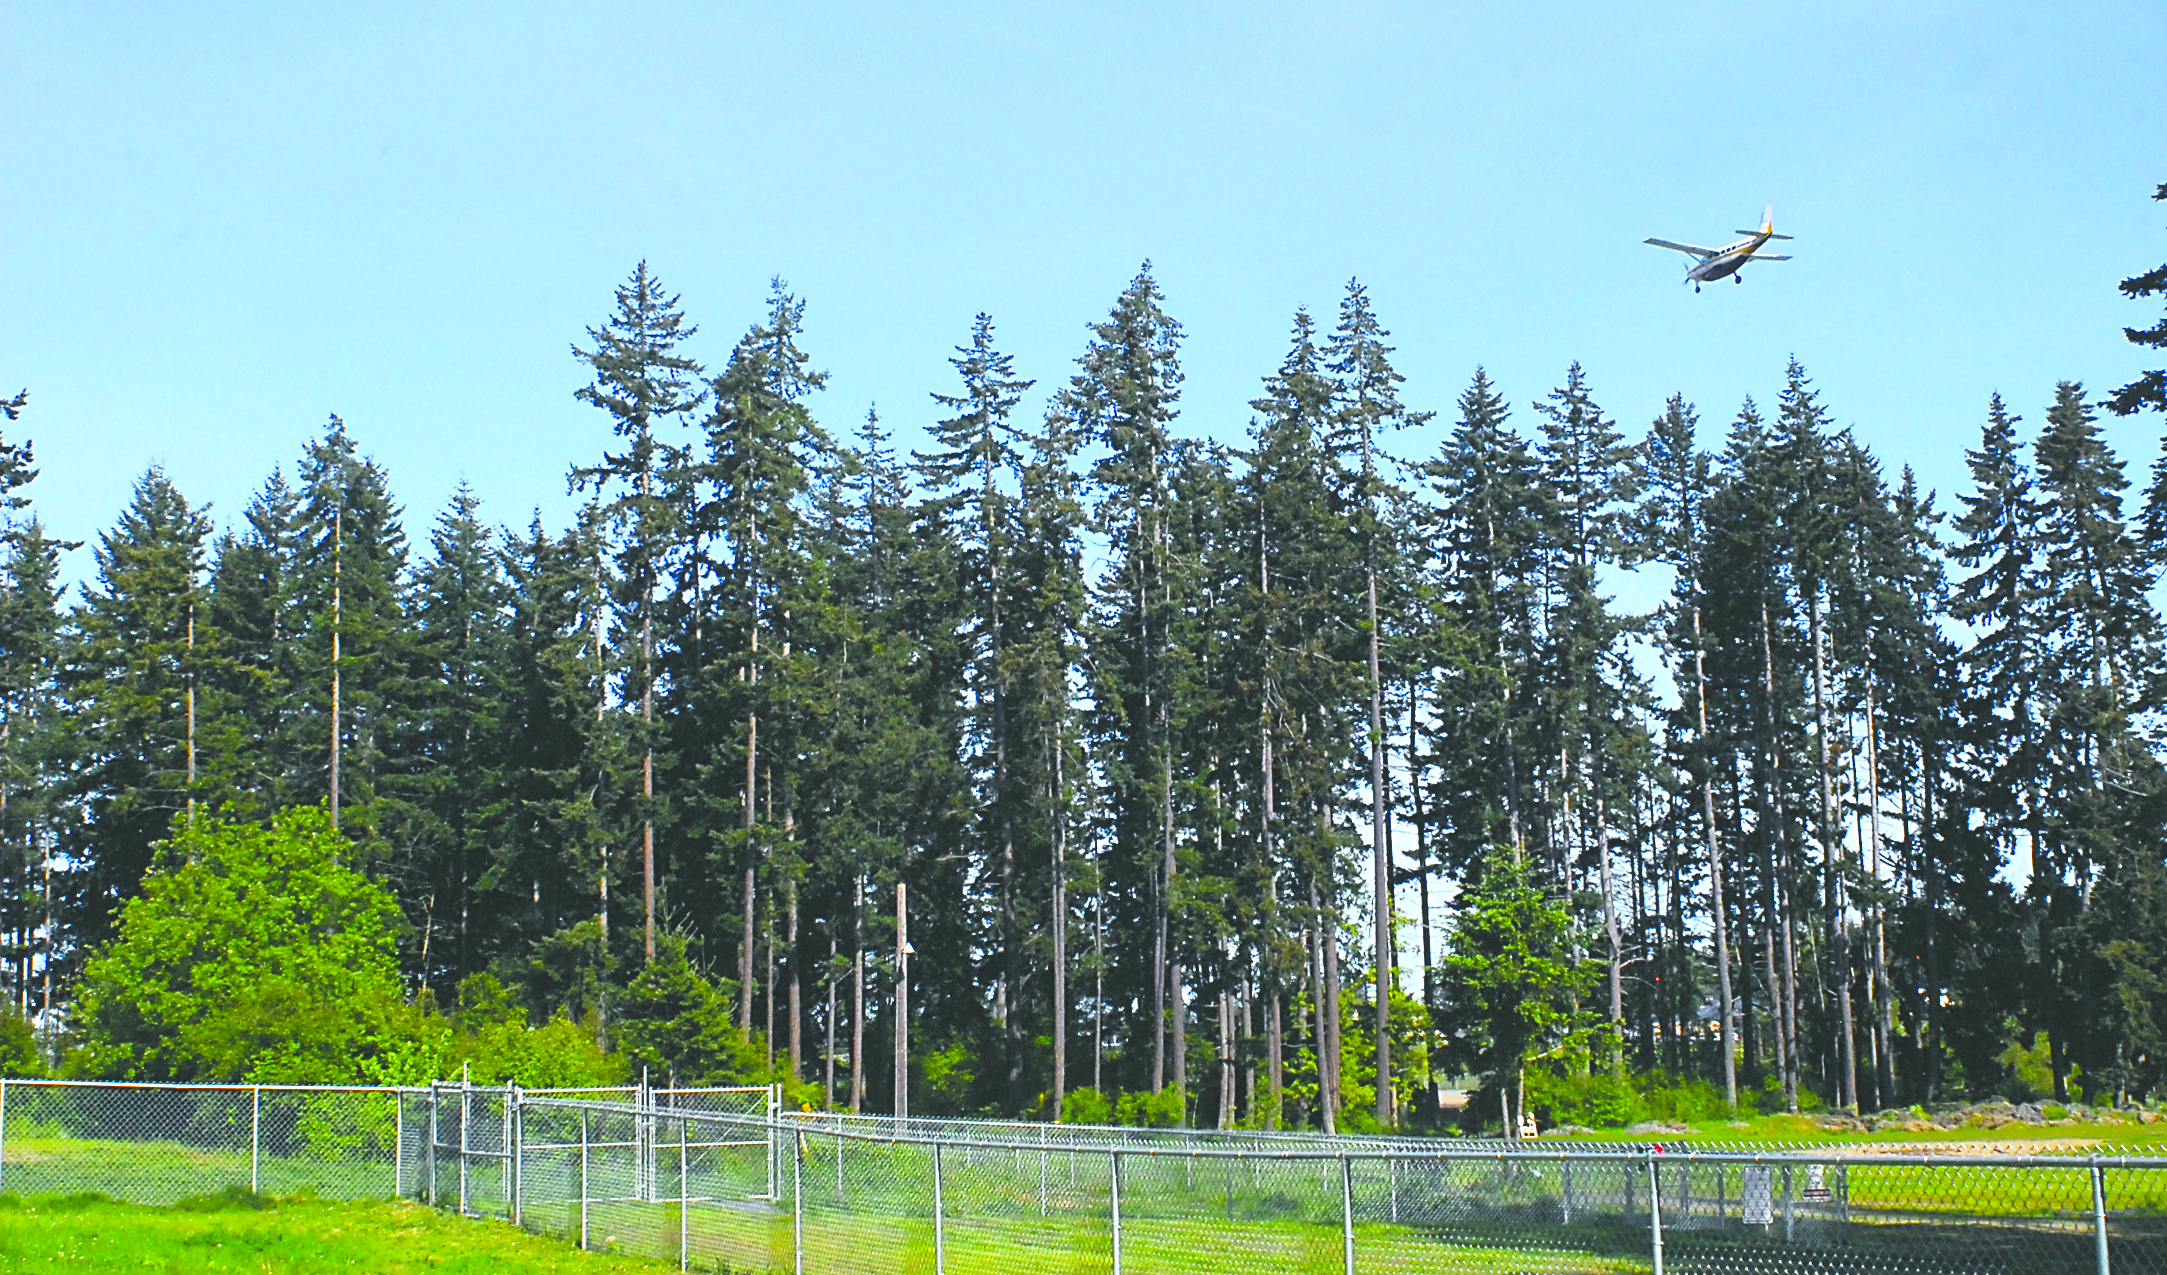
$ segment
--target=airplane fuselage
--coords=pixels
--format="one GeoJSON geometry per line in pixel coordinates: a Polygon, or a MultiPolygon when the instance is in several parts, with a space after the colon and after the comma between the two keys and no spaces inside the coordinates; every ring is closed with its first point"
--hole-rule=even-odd
{"type": "Polygon", "coordinates": [[[1757,234],[1728,245],[1712,256],[1689,266],[1686,273],[1687,278],[1697,283],[1713,281],[1735,274],[1771,237],[1766,234],[1757,234]]]}

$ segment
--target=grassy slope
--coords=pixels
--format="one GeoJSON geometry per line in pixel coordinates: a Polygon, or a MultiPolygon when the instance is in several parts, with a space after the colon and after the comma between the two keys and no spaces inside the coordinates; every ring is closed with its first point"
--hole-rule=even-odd
{"type": "Polygon", "coordinates": [[[321,1272],[456,1275],[521,1275],[564,1272],[568,1275],[652,1275],[663,1268],[640,1260],[580,1253],[561,1242],[528,1235],[500,1222],[465,1220],[406,1202],[282,1202],[275,1209],[223,1208],[205,1212],[58,1197],[35,1197],[21,1203],[0,1196],[0,1271],[167,1272],[176,1275],[249,1271],[252,1275],[317,1275],[321,1272]]]}

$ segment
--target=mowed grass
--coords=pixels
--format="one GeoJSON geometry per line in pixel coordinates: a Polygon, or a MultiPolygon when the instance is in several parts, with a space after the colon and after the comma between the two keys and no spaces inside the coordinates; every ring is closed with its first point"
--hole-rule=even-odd
{"type": "Polygon", "coordinates": [[[653,1275],[666,1267],[633,1258],[582,1253],[560,1241],[530,1235],[501,1222],[464,1219],[409,1202],[271,1200],[242,1192],[187,1201],[172,1207],[120,1204],[94,1196],[0,1197],[0,1272],[164,1272],[173,1275],[239,1271],[257,1275],[314,1275],[331,1272],[536,1275],[559,1272],[569,1275],[653,1275]]]}
{"type": "Polygon", "coordinates": [[[1583,1134],[1544,1133],[1541,1142],[1549,1145],[1577,1142],[1681,1142],[1758,1145],[1824,1145],[1894,1143],[1986,1143],[2006,1145],[2014,1151],[2036,1145],[2040,1151],[2052,1151],[2076,1142],[2101,1144],[2101,1154],[2153,1155],[2167,1154],[2167,1120],[2146,1124],[2135,1120],[2067,1122],[2050,1125],[2007,1124],[1993,1129],[1975,1126],[1952,1129],[1907,1130],[1898,1128],[1866,1132],[1825,1129],[1808,1117],[1774,1115],[1735,1120],[1691,1121],[1687,1132],[1630,1134],[1621,1129],[1605,1129],[1583,1134]]]}
{"type": "MultiPolygon", "coordinates": [[[[500,1221],[464,1219],[405,1201],[274,1200],[235,1189],[220,1197],[198,1197],[170,1207],[121,1204],[93,1195],[0,1198],[0,1271],[247,1273],[251,1275],[316,1275],[321,1272],[541,1275],[655,1275],[671,1265],[629,1257],[582,1253],[557,1240],[531,1235],[500,1221]]],[[[1144,1275],[1185,1275],[1201,1271],[1339,1271],[1339,1235],[1320,1228],[1271,1223],[1230,1232],[1210,1226],[1139,1222],[1125,1244],[1126,1268],[1144,1275]]],[[[1102,1275],[1109,1263],[1104,1238],[1070,1227],[1017,1227],[962,1223],[951,1229],[948,1257],[952,1275],[1012,1275],[1021,1271],[1102,1275]]],[[[1381,1227],[1362,1226],[1357,1239],[1363,1272],[1447,1270],[1474,1273],[1525,1271],[1528,1255],[1504,1249],[1443,1245],[1381,1227]]],[[[932,1275],[931,1234],[868,1230],[808,1236],[808,1268],[873,1275],[932,1275]]],[[[1647,1261],[1552,1251],[1539,1264],[1544,1271],[1593,1275],[1647,1270],[1647,1261]]]]}

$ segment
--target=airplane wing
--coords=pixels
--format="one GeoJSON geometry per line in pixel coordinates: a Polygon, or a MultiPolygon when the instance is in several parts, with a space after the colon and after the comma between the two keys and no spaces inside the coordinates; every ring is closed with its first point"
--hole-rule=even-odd
{"type": "Polygon", "coordinates": [[[1648,238],[1644,243],[1694,255],[1705,259],[1717,255],[1719,250],[1701,247],[1653,238],[1648,238]]]}
{"type": "MultiPolygon", "coordinates": [[[[1745,237],[1759,236],[1763,232],[1756,230],[1737,230],[1732,232],[1745,237]]],[[[1793,240],[1794,236],[1770,233],[1766,237],[1772,240],[1793,240]]]]}
{"type": "Polygon", "coordinates": [[[1793,259],[1788,255],[1754,254],[1745,259],[1752,261],[1785,261],[1793,259]]]}

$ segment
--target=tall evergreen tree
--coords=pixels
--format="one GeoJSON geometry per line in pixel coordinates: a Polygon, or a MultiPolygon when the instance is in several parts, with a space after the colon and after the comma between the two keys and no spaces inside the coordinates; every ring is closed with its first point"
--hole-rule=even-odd
{"type": "Polygon", "coordinates": [[[1143,870],[1152,952],[1147,993],[1153,1045],[1150,1089],[1157,1094],[1168,1084],[1168,1028],[1172,1028],[1172,1073],[1179,1098],[1186,1106],[1186,1010],[1179,953],[1169,950],[1177,864],[1172,703],[1179,655],[1172,642],[1176,565],[1170,559],[1171,456],[1181,380],[1178,351],[1182,328],[1162,310],[1160,290],[1146,263],[1093,333],[1075,373],[1055,401],[1067,424],[1106,449],[1090,473],[1098,493],[1095,526],[1109,541],[1113,563],[1100,588],[1101,617],[1095,630],[1098,707],[1108,750],[1105,765],[1112,800],[1116,857],[1123,867],[1143,870]]]}
{"type": "Polygon", "coordinates": [[[321,439],[308,444],[299,467],[298,501],[293,529],[297,553],[290,595],[296,625],[290,742],[302,767],[293,796],[327,803],[334,831],[342,829],[369,858],[385,851],[375,826],[380,782],[395,764],[393,738],[417,693],[406,655],[409,634],[401,601],[409,547],[385,469],[366,456],[335,414],[321,439]]]}
{"type": "Polygon", "coordinates": [[[1391,366],[1387,332],[1370,306],[1365,288],[1350,280],[1326,360],[1338,382],[1335,442],[1349,441],[1358,460],[1344,494],[1359,544],[1366,610],[1369,733],[1365,751],[1368,757],[1371,820],[1374,1016],[1377,1081],[1376,1119],[1388,1129],[1397,1120],[1393,1100],[1390,1011],[1396,954],[1390,842],[1391,811],[1386,778],[1387,741],[1384,720],[1383,628],[1379,608],[1379,578],[1387,560],[1396,556],[1384,533],[1397,523],[1379,504],[1404,495],[1381,481],[1379,434],[1385,429],[1424,423],[1429,414],[1410,412],[1399,400],[1398,387],[1405,379],[1391,366]]]}
{"type": "Polygon", "coordinates": [[[975,630],[968,687],[976,706],[977,771],[983,774],[977,835],[980,861],[989,865],[990,885],[1000,904],[995,942],[1002,955],[996,996],[1005,1042],[1008,1108],[1021,1109],[1025,1102],[1024,1022],[1021,999],[1027,965],[1017,837],[1022,793],[1013,781],[1014,760],[1022,742],[1015,734],[1017,708],[1009,681],[1014,671],[1003,606],[1020,585],[1012,573],[1017,534],[1012,485],[1021,460],[1010,415],[1032,383],[1014,376],[1012,357],[994,348],[992,319],[982,312],[974,320],[970,340],[950,361],[962,382],[961,394],[934,394],[935,402],[952,414],[929,428],[938,450],[918,455],[917,473],[934,506],[930,514],[949,523],[972,598],[975,630]]]}
{"type": "Polygon", "coordinates": [[[655,952],[655,835],[657,815],[655,784],[655,592],[681,520],[665,489],[662,471],[671,459],[671,447],[658,433],[683,421],[705,401],[701,367],[680,349],[698,330],[685,322],[678,295],[667,293],[643,260],[615,294],[615,311],[601,326],[588,329],[589,348],[572,347],[573,356],[590,368],[593,378],[575,397],[607,413],[624,451],[605,451],[599,464],[572,470],[573,489],[591,488],[604,496],[618,543],[618,564],[640,657],[630,672],[640,706],[636,735],[641,754],[640,810],[644,957],[652,962],[655,952]]]}
{"type": "Polygon", "coordinates": [[[207,777],[196,753],[197,726],[209,705],[191,704],[198,661],[196,610],[211,522],[155,466],[136,481],[130,505],[94,549],[98,577],[73,614],[60,691],[74,721],[78,756],[71,786],[86,815],[69,847],[68,905],[61,921],[77,945],[92,947],[111,936],[119,908],[136,894],[156,845],[192,812],[207,777]]]}

